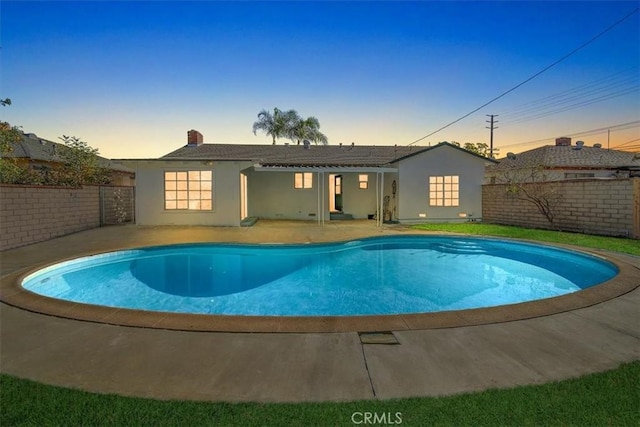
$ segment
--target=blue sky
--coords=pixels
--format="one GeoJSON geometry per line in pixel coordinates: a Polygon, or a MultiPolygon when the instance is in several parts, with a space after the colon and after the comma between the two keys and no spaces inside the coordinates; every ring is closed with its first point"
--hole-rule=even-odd
{"type": "MultiPolygon", "coordinates": [[[[616,2],[265,2],[23,2],[1,2],[2,68],[0,98],[11,98],[14,105],[1,109],[2,119],[53,141],[63,134],[80,137],[110,158],[157,157],[185,144],[188,129],[198,129],[208,142],[270,144],[270,138],[250,131],[260,109],[296,109],[301,116],[317,116],[330,144],[346,143],[405,146],[469,112],[521,82],[578,47],[638,7],[638,1],[616,2]]],[[[420,141],[418,145],[448,141],[489,143],[486,114],[499,114],[494,140],[503,155],[550,143],[550,139],[640,120],[640,13],[636,13],[604,35],[527,84],[458,123],[420,141]]],[[[611,129],[611,143],[632,146],[640,134],[640,126],[633,124],[611,129]]],[[[574,137],[589,143],[607,143],[607,131],[574,137]]]]}

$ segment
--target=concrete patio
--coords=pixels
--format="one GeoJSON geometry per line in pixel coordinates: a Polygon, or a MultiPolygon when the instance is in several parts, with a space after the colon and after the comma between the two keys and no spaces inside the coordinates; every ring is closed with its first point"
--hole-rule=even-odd
{"type": "Polygon", "coordinates": [[[314,223],[259,221],[254,227],[242,228],[117,226],[95,229],[1,253],[2,289],[0,311],[0,372],[45,383],[97,392],[154,398],[217,401],[293,402],[304,401],[379,399],[442,395],[560,380],[614,368],[623,363],[638,360],[640,355],[640,258],[612,254],[627,273],[626,291],[618,291],[619,296],[597,303],[583,303],[583,308],[556,309],[557,313],[509,321],[484,316],[482,321],[458,312],[458,317],[478,323],[465,326],[429,327],[391,328],[399,344],[367,344],[356,331],[312,333],[249,333],[162,329],[160,324],[155,327],[134,327],[88,321],[43,314],[33,307],[28,310],[7,304],[15,294],[7,282],[38,265],[85,254],[132,247],[185,242],[320,242],[408,232],[404,227],[375,227],[372,221],[333,222],[321,227],[314,223]]]}

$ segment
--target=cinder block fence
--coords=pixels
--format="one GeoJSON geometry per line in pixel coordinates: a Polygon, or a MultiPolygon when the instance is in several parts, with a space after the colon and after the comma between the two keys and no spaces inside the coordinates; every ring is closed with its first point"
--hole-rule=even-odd
{"type": "Polygon", "coordinates": [[[556,216],[552,225],[538,210],[534,204],[508,192],[505,184],[492,184],[483,186],[483,222],[546,229],[555,229],[592,234],[612,236],[640,238],[640,178],[601,180],[596,179],[556,181],[543,184],[552,188],[558,197],[558,203],[554,210],[556,216]]]}
{"type": "MultiPolygon", "coordinates": [[[[601,235],[628,237],[640,239],[640,178],[607,180],[577,180],[557,181],[548,183],[559,196],[560,201],[555,209],[556,218],[551,225],[533,204],[509,193],[503,184],[484,185],[482,190],[483,222],[547,229],[555,229],[601,235]]],[[[1,184],[0,189],[0,251],[18,247],[97,227],[115,221],[111,217],[117,218],[117,222],[134,222],[133,187],[102,188],[98,186],[85,186],[80,188],[12,185],[1,184]]]]}
{"type": "MultiPolygon", "coordinates": [[[[40,186],[10,185],[1,184],[0,189],[0,250],[5,250],[47,240],[68,234],[101,226],[101,208],[105,206],[100,196],[101,192],[99,186],[86,186],[79,188],[40,186]]],[[[131,222],[133,206],[126,206],[130,212],[127,218],[131,222]]],[[[130,187],[122,187],[132,191],[130,187]]]]}

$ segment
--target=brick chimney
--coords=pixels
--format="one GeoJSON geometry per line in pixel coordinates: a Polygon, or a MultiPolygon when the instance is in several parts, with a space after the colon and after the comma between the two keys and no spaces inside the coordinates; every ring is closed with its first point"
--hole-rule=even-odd
{"type": "Polygon", "coordinates": [[[203,135],[199,132],[195,130],[192,129],[187,132],[188,140],[188,146],[199,146],[203,144],[203,135]]]}
{"type": "Polygon", "coordinates": [[[571,146],[571,141],[572,141],[570,137],[558,137],[560,138],[556,138],[556,146],[571,146]]]}

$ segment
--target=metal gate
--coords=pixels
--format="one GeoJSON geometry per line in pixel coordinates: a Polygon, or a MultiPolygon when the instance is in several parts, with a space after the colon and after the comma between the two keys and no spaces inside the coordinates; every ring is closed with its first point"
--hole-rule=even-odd
{"type": "Polygon", "coordinates": [[[127,186],[100,186],[100,226],[130,223],[135,223],[135,187],[127,186]]]}

